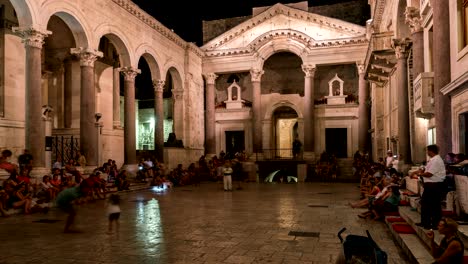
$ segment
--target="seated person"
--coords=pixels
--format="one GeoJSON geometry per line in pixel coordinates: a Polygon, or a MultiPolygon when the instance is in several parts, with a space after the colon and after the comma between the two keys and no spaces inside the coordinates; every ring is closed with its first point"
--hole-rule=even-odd
{"type": "Polygon", "coordinates": [[[83,179],[82,175],[81,174],[76,168],[75,161],[72,159],[70,159],[68,163],[65,166],[65,172],[70,174],[74,177],[75,183],[79,184],[83,179]]]}
{"type": "Polygon", "coordinates": [[[464,263],[464,245],[462,241],[458,236],[458,224],[454,220],[450,218],[446,218],[441,220],[438,225],[438,232],[444,236],[439,246],[434,242],[434,232],[430,230],[427,234],[431,242],[431,248],[432,254],[435,259],[435,263],[460,264],[464,263]]]}
{"type": "Polygon", "coordinates": [[[7,217],[9,216],[7,212],[6,213],[7,207],[7,203],[9,199],[9,196],[5,189],[2,187],[0,187],[0,213],[3,217],[7,217]]]}
{"type": "Polygon", "coordinates": [[[59,189],[53,186],[50,181],[50,176],[46,175],[44,177],[43,175],[43,180],[40,185],[41,189],[39,195],[40,196],[44,196],[47,202],[54,200],[59,190],[59,189]]]}
{"type": "Polygon", "coordinates": [[[386,195],[385,195],[380,199],[384,201],[380,203],[374,203],[374,205],[372,211],[374,215],[374,220],[379,220],[383,219],[385,213],[388,212],[393,212],[398,211],[398,207],[400,200],[400,195],[399,188],[397,185],[393,185],[389,187],[389,190],[386,195]]]}
{"type": "Polygon", "coordinates": [[[22,183],[22,184],[17,185],[14,190],[12,195],[10,197],[8,203],[9,208],[18,209],[24,209],[24,213],[26,214],[30,214],[31,212],[32,199],[31,199],[30,195],[23,195],[23,191],[24,193],[26,189],[26,184],[22,183]]]}

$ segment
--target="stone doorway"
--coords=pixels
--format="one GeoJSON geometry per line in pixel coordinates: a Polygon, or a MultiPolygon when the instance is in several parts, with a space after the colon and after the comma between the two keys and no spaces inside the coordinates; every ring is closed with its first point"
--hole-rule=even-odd
{"type": "Polygon", "coordinates": [[[295,137],[298,133],[298,116],[294,109],[286,106],[282,106],[275,110],[273,116],[274,124],[273,129],[273,133],[275,142],[274,146],[275,157],[280,158],[293,158],[292,149],[292,143],[295,137]]]}
{"type": "Polygon", "coordinates": [[[245,135],[244,131],[225,131],[226,141],[226,156],[229,158],[234,158],[234,157],[237,152],[241,152],[246,149],[245,148],[245,135]]]}
{"type": "Polygon", "coordinates": [[[347,128],[326,128],[325,130],[325,134],[326,152],[329,154],[333,154],[338,158],[347,158],[347,128]]]}

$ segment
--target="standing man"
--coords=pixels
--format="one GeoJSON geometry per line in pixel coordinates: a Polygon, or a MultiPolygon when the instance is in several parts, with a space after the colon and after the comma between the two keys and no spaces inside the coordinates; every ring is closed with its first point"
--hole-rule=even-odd
{"type": "Polygon", "coordinates": [[[442,216],[441,202],[444,185],[443,183],[445,179],[446,173],[445,165],[439,154],[439,147],[436,145],[430,145],[426,147],[427,154],[430,158],[424,171],[421,170],[417,172],[417,176],[419,176],[423,183],[424,190],[421,199],[421,223],[415,224],[422,227],[425,229],[437,229],[442,216]]]}
{"type": "Polygon", "coordinates": [[[29,178],[29,173],[32,169],[32,165],[33,157],[29,152],[29,150],[25,149],[24,148],[24,152],[18,157],[18,161],[20,168],[20,174],[23,174],[24,169],[27,169],[27,175],[29,178]]]}
{"type": "Polygon", "coordinates": [[[299,158],[301,152],[302,144],[300,140],[299,141],[298,136],[296,136],[293,142],[292,146],[293,154],[293,158],[297,159],[298,158],[299,158]]]}

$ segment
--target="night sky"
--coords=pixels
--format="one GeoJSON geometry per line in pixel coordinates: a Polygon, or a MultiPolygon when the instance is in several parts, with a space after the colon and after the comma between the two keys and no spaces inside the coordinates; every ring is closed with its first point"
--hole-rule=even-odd
{"type": "MultiPolygon", "coordinates": [[[[141,0],[132,0],[137,5],[151,15],[168,28],[173,30],[177,34],[186,41],[191,42],[195,42],[198,46],[202,46],[202,20],[206,21],[226,18],[252,15],[252,7],[270,6],[279,2],[284,3],[293,3],[302,2],[299,0],[288,1],[268,0],[245,0],[229,1],[201,0],[193,1],[141,0]]],[[[348,2],[351,0],[309,0],[309,6],[313,6],[326,5],[343,2],[348,2]]]]}

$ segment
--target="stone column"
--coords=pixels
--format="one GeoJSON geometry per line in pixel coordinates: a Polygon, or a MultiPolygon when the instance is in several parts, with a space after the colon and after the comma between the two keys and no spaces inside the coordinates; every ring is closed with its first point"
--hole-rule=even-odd
{"type": "Polygon", "coordinates": [[[413,66],[413,78],[416,78],[420,73],[424,72],[424,34],[422,25],[422,21],[419,9],[414,7],[407,7],[405,14],[406,18],[406,22],[409,26],[412,34],[411,36],[412,44],[413,66]]]}
{"type": "Polygon", "coordinates": [[[215,81],[218,76],[213,73],[208,73],[206,76],[206,90],[205,97],[206,105],[205,128],[205,154],[209,156],[214,156],[216,153],[216,137],[215,133],[216,129],[215,124],[215,91],[216,87],[215,81]]]}
{"type": "Polygon", "coordinates": [[[155,100],[154,111],[155,117],[154,144],[157,155],[158,162],[164,162],[164,116],[163,93],[163,89],[165,82],[164,80],[153,80],[153,84],[155,95],[155,100]]]}
{"type": "MultiPolygon", "coordinates": [[[[406,22],[409,26],[412,34],[411,36],[412,42],[412,53],[413,59],[412,68],[413,80],[417,78],[420,74],[424,72],[424,35],[420,13],[420,9],[413,7],[407,7],[405,12],[406,22]]],[[[414,129],[410,129],[412,161],[416,163],[422,162],[426,160],[426,152],[424,147],[427,143],[427,137],[421,135],[427,135],[427,127],[426,122],[419,122],[418,118],[412,112],[409,118],[413,118],[411,121],[414,129]]],[[[410,107],[410,111],[414,111],[414,108],[410,107]]]]}
{"type": "Polygon", "coordinates": [[[64,122],[63,124],[65,128],[71,128],[72,126],[72,91],[73,83],[72,64],[73,62],[71,58],[67,58],[64,62],[64,113],[63,111],[64,119],[63,117],[64,122]]]}
{"type": "Polygon", "coordinates": [[[365,79],[365,65],[361,64],[357,64],[358,71],[359,77],[359,110],[358,108],[359,116],[359,129],[358,144],[359,150],[364,151],[370,151],[369,146],[369,134],[368,134],[370,118],[369,115],[369,111],[367,102],[369,98],[369,90],[368,83],[365,79]]]}
{"type": "Polygon", "coordinates": [[[114,66],[113,71],[113,127],[116,128],[121,128],[120,115],[120,68],[114,66]]]}
{"type": "Polygon", "coordinates": [[[263,134],[262,131],[261,103],[261,77],[264,73],[264,71],[259,69],[252,69],[250,70],[252,86],[253,90],[252,95],[253,100],[252,104],[253,112],[253,152],[258,154],[263,152],[262,141],[263,134]]]}
{"type": "Polygon", "coordinates": [[[136,119],[135,115],[136,111],[135,106],[135,78],[141,71],[132,67],[125,67],[120,70],[124,76],[124,109],[125,113],[124,122],[124,164],[127,166],[136,166],[137,162],[136,157],[136,132],[135,123],[136,119]]]}
{"type": "Polygon", "coordinates": [[[315,150],[315,123],[314,125],[315,117],[315,113],[314,96],[315,92],[314,85],[314,78],[316,70],[316,65],[306,65],[302,65],[302,69],[305,74],[304,83],[304,113],[303,117],[304,121],[304,145],[303,150],[305,159],[313,159],[315,150]]]}
{"type": "Polygon", "coordinates": [[[450,97],[447,95],[443,95],[440,91],[445,85],[449,84],[451,80],[450,43],[450,32],[449,9],[449,0],[438,0],[436,1],[431,1],[433,12],[433,52],[434,88],[436,131],[436,142],[440,149],[439,152],[442,157],[452,151],[452,135],[451,112],[451,106],[450,97]]]}
{"type": "Polygon", "coordinates": [[[97,154],[98,140],[97,135],[92,131],[95,131],[96,113],[96,93],[94,69],[94,63],[98,58],[103,56],[102,52],[86,48],[71,48],[71,53],[77,56],[80,60],[81,75],[80,96],[80,151],[82,151],[87,160],[87,166],[98,166],[97,162],[98,160],[97,154]]]}
{"type": "Polygon", "coordinates": [[[44,122],[42,119],[42,96],[41,81],[42,75],[41,56],[41,52],[45,37],[52,33],[49,31],[43,31],[32,28],[13,28],[14,32],[21,36],[25,45],[26,53],[26,59],[25,68],[26,74],[25,113],[25,149],[28,149],[33,157],[33,166],[44,168],[46,167],[45,160],[45,129],[44,122]]]}
{"type": "Polygon", "coordinates": [[[394,49],[397,57],[396,74],[398,78],[396,88],[397,86],[398,110],[397,114],[398,118],[398,152],[403,155],[404,163],[409,165],[411,162],[410,131],[409,118],[409,109],[408,86],[408,72],[407,63],[408,53],[411,43],[409,39],[393,39],[392,46],[394,49]]]}

